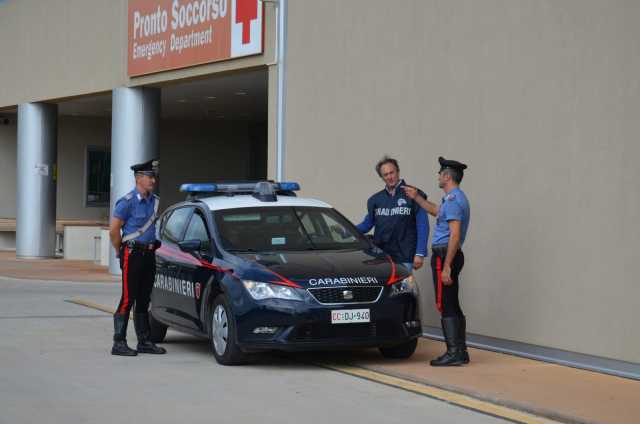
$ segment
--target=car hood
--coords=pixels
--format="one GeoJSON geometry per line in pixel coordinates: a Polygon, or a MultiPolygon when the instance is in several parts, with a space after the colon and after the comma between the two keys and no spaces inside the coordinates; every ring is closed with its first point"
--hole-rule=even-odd
{"type": "Polygon", "coordinates": [[[406,277],[409,273],[405,268],[392,262],[390,258],[384,256],[374,255],[362,250],[351,250],[347,251],[328,251],[286,252],[251,254],[243,254],[239,256],[249,265],[245,277],[251,278],[251,274],[258,274],[254,278],[259,281],[279,282],[292,283],[305,288],[368,285],[384,285],[406,277]]]}

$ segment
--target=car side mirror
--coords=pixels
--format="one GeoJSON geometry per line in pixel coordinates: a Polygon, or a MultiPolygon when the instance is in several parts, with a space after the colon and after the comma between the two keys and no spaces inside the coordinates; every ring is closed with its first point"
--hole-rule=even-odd
{"type": "Polygon", "coordinates": [[[198,253],[201,251],[202,243],[200,240],[194,239],[192,240],[185,240],[178,243],[178,245],[181,251],[189,253],[198,253]]]}

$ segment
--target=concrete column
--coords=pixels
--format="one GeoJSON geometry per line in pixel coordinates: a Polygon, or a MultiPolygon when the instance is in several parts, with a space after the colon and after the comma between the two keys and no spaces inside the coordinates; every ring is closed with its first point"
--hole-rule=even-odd
{"type": "MultiPolygon", "coordinates": [[[[130,168],[132,164],[143,162],[159,156],[158,140],[159,136],[160,110],[160,89],[143,87],[133,88],[121,87],[113,90],[112,101],[112,127],[111,162],[110,218],[113,216],[113,209],[116,201],[132,189],[135,184],[134,175],[130,168]]],[[[113,274],[120,274],[119,262],[115,256],[115,250],[110,248],[109,271],[113,274]]]]}
{"type": "Polygon", "coordinates": [[[16,231],[16,256],[22,258],[46,258],[55,256],[56,195],[57,129],[57,105],[41,103],[25,103],[18,106],[17,190],[16,231]]]}

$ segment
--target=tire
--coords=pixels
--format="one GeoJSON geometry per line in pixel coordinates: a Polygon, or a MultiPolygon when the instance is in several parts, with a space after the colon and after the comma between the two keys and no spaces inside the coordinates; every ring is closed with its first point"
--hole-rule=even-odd
{"type": "Polygon", "coordinates": [[[383,357],[391,359],[406,359],[412,356],[416,349],[417,345],[417,337],[407,342],[401,343],[401,344],[389,347],[380,347],[379,349],[383,357]]]}
{"type": "Polygon", "coordinates": [[[150,338],[153,343],[160,343],[164,341],[168,328],[169,327],[158,321],[154,318],[152,313],[149,313],[150,338]]]}
{"type": "Polygon", "coordinates": [[[219,294],[215,299],[209,314],[209,338],[211,350],[217,362],[222,365],[238,365],[246,362],[246,356],[240,349],[237,343],[237,337],[235,321],[227,300],[224,294],[219,294]]]}

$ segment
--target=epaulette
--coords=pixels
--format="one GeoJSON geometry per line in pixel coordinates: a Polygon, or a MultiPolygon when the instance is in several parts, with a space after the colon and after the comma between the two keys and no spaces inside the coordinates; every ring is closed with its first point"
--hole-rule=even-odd
{"type": "Polygon", "coordinates": [[[124,196],[124,199],[129,200],[131,200],[133,198],[133,194],[134,193],[130,192],[124,196]]]}
{"type": "Polygon", "coordinates": [[[161,198],[156,194],[154,192],[153,197],[157,200],[158,200],[161,198]]]}
{"type": "Polygon", "coordinates": [[[450,201],[455,199],[456,198],[455,194],[448,194],[446,198],[450,201]]]}

